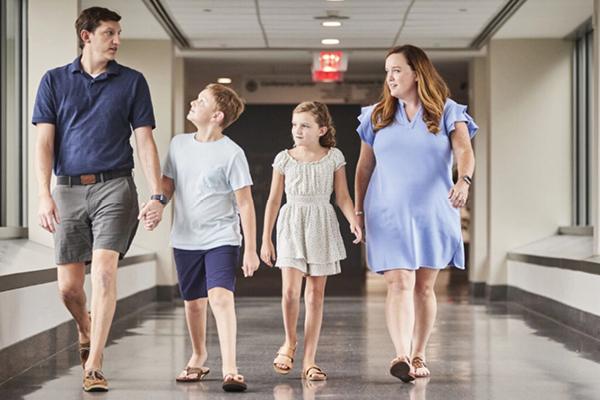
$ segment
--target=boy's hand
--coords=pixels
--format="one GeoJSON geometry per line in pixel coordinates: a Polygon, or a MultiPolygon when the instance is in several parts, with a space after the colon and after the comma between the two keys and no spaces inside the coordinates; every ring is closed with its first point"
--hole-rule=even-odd
{"type": "Polygon", "coordinates": [[[260,252],[261,256],[261,260],[267,265],[272,268],[273,264],[273,263],[276,259],[275,249],[271,240],[267,240],[269,241],[263,241],[260,252]]]}
{"type": "Polygon", "coordinates": [[[357,244],[361,242],[363,237],[362,230],[360,226],[359,225],[351,224],[350,226],[351,232],[355,235],[355,239],[352,243],[357,244]]]}
{"type": "Polygon", "coordinates": [[[244,273],[244,277],[252,277],[254,273],[258,268],[260,263],[258,256],[255,252],[244,252],[243,263],[242,269],[244,273]]]}

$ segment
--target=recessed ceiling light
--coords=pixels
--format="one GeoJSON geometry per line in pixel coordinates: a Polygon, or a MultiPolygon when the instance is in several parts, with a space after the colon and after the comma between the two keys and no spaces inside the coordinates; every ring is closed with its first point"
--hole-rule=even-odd
{"type": "Polygon", "coordinates": [[[339,27],[343,24],[339,21],[324,21],[320,24],[324,27],[339,27]]]}
{"type": "Polygon", "coordinates": [[[335,39],[331,38],[332,39],[322,39],[321,42],[324,45],[336,45],[340,43],[340,41],[339,39],[335,39]]]}
{"type": "Polygon", "coordinates": [[[218,78],[217,82],[221,84],[230,84],[232,82],[231,78],[223,77],[219,78],[218,78]]]}

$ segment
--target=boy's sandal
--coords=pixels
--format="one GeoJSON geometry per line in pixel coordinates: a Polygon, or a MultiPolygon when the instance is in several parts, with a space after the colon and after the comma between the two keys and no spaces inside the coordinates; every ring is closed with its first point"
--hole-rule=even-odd
{"type": "Polygon", "coordinates": [[[422,378],[429,377],[431,374],[426,364],[422,358],[418,356],[414,356],[412,360],[412,364],[415,369],[415,375],[414,373],[415,378],[422,378]],[[416,370],[423,369],[425,373],[423,374],[418,374],[416,370]]]}
{"type": "Polygon", "coordinates": [[[293,366],[294,357],[296,349],[290,347],[282,346],[277,352],[277,354],[273,362],[273,367],[276,372],[283,375],[287,375],[291,370],[293,366]],[[286,369],[279,366],[279,365],[285,365],[286,369]]]}
{"type": "Polygon", "coordinates": [[[403,383],[409,383],[415,379],[411,370],[411,366],[409,358],[405,356],[401,356],[396,358],[391,361],[390,374],[395,377],[400,379],[403,383]]]}
{"type": "Polygon", "coordinates": [[[239,374],[226,374],[223,379],[222,387],[224,391],[229,392],[241,392],[246,390],[247,388],[244,377],[239,374]]]}
{"type": "Polygon", "coordinates": [[[304,372],[304,378],[309,381],[324,381],[327,379],[327,375],[320,367],[316,365],[312,365],[307,368],[304,372]]]}
{"type": "Polygon", "coordinates": [[[210,372],[210,368],[200,367],[201,368],[187,366],[180,375],[176,377],[176,382],[197,382],[202,380],[210,372]]]}

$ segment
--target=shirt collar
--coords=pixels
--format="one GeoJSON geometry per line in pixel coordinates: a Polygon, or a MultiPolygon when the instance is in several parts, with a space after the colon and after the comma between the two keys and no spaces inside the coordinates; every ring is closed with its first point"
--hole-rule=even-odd
{"type": "MultiPolygon", "coordinates": [[[[106,73],[109,75],[119,75],[121,67],[116,61],[113,60],[108,63],[106,73]]],[[[73,62],[69,65],[69,69],[71,73],[82,73],[83,71],[80,60],[81,60],[81,55],[73,60],[73,62]]]]}

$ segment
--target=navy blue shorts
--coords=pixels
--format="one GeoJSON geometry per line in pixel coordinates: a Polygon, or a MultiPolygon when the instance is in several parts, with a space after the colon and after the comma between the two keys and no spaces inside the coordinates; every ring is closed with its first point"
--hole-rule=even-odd
{"type": "Polygon", "coordinates": [[[192,300],[208,297],[208,290],[218,286],[234,292],[236,279],[236,272],[238,267],[240,247],[236,246],[226,245],[207,250],[185,250],[174,248],[174,255],[181,295],[184,300],[192,300]]]}

